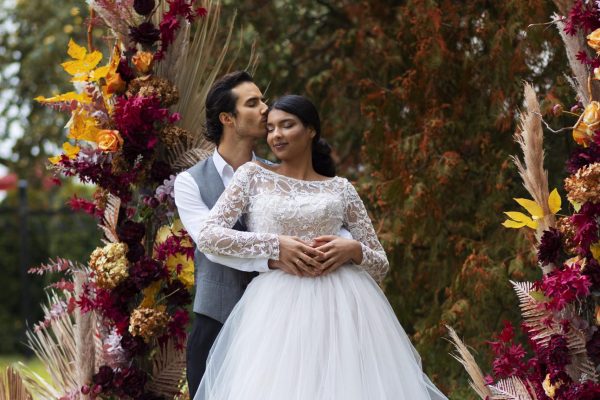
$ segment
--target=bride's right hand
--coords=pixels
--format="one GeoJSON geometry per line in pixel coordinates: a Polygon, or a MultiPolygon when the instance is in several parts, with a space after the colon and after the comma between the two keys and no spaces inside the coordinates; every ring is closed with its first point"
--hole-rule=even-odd
{"type": "Polygon", "coordinates": [[[279,260],[269,260],[269,267],[280,269],[288,273],[299,276],[316,276],[320,275],[321,263],[315,259],[318,257],[323,257],[324,253],[311,247],[308,243],[303,241],[298,237],[283,235],[279,235],[279,260]]]}

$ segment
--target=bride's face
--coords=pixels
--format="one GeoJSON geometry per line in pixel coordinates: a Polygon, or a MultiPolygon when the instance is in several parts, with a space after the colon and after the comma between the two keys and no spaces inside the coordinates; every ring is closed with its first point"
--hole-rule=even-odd
{"type": "Polygon", "coordinates": [[[267,122],[267,142],[275,156],[281,161],[294,159],[311,153],[312,140],[315,135],[314,129],[307,127],[294,115],[280,110],[274,109],[269,112],[267,122]]]}

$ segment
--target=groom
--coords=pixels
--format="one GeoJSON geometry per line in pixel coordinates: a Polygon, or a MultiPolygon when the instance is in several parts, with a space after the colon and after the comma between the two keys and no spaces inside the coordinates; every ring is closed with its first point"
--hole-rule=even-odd
{"type": "MultiPolygon", "coordinates": [[[[237,71],[224,76],[213,84],[206,98],[206,123],[205,138],[216,145],[213,155],[178,175],[175,182],[175,200],[182,223],[195,242],[201,226],[219,197],[231,180],[235,170],[243,164],[256,158],[253,151],[256,141],[266,136],[266,122],[268,107],[264,102],[261,92],[247,72],[237,71]]],[[[312,275],[323,265],[312,258],[310,267],[298,260],[297,254],[300,249],[306,252],[312,250],[306,242],[280,241],[280,257],[278,261],[265,259],[245,259],[227,256],[215,256],[201,253],[196,250],[195,257],[196,290],[193,309],[194,318],[187,345],[187,376],[190,398],[193,399],[205,370],[209,351],[225,321],[247,286],[257,273],[277,268],[294,275],[312,275]]],[[[243,221],[239,219],[233,228],[237,230],[246,230],[243,221]]]]}

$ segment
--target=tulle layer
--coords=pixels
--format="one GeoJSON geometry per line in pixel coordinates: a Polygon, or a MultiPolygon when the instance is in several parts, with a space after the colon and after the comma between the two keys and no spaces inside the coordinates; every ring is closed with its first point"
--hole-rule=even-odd
{"type": "Polygon", "coordinates": [[[194,400],[394,400],[446,399],[422,372],[419,356],[399,323],[383,293],[369,275],[353,266],[344,266],[331,274],[316,278],[300,278],[278,271],[264,273],[254,279],[225,324],[211,351],[205,375],[194,400]]]}

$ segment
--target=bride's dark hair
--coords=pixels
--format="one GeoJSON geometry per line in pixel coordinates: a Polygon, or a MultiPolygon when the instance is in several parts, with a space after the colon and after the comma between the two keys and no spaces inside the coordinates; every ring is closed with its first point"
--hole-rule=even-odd
{"type": "Polygon", "coordinates": [[[330,177],[334,177],[336,172],[335,164],[331,156],[331,148],[327,142],[321,137],[321,128],[319,115],[317,110],[313,103],[305,97],[298,95],[285,95],[274,102],[270,109],[277,109],[294,115],[299,118],[303,125],[314,129],[316,133],[312,142],[312,159],[313,167],[317,173],[330,177]]]}

